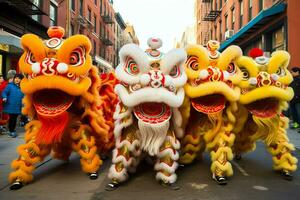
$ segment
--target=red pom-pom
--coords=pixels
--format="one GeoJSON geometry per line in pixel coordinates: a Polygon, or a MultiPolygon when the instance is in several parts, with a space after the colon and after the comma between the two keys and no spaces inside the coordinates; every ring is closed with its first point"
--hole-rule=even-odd
{"type": "Polygon", "coordinates": [[[249,53],[249,56],[253,58],[260,57],[258,56],[263,56],[263,51],[259,48],[252,48],[249,53]]]}

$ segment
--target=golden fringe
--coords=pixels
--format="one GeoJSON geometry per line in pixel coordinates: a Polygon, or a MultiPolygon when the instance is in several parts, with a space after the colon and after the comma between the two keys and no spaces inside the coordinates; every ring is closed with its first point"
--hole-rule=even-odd
{"type": "Polygon", "coordinates": [[[275,141],[278,136],[279,132],[278,130],[279,128],[279,123],[280,119],[279,115],[275,115],[274,117],[270,118],[261,118],[254,116],[252,116],[253,120],[258,127],[258,129],[256,133],[252,136],[251,135],[251,140],[254,141],[258,140],[259,139],[263,139],[268,146],[275,141]]]}
{"type": "Polygon", "coordinates": [[[297,167],[297,165],[298,159],[291,155],[291,151],[295,150],[294,146],[290,143],[289,142],[286,131],[288,120],[286,117],[279,117],[279,127],[277,131],[277,136],[268,147],[268,151],[270,152],[273,157],[273,166],[274,170],[287,170],[291,172],[296,171],[297,167]]]}

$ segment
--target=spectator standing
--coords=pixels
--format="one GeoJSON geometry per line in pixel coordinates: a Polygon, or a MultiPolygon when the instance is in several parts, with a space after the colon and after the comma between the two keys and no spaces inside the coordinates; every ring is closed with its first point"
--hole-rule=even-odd
{"type": "MultiPolygon", "coordinates": [[[[5,126],[6,124],[8,119],[8,115],[3,113],[3,105],[2,98],[0,98],[0,131],[1,133],[5,132],[4,124],[5,126]]],[[[0,73],[0,96],[7,85],[7,81],[5,81],[4,77],[0,73]]]]}
{"type": "Polygon", "coordinates": [[[290,102],[290,110],[293,121],[292,128],[299,128],[300,120],[300,68],[296,67],[294,67],[291,69],[291,73],[293,77],[293,80],[291,84],[289,85],[293,88],[294,92],[294,96],[292,100],[290,102]]]}
{"type": "Polygon", "coordinates": [[[16,74],[16,70],[9,70],[7,73],[7,79],[9,83],[13,82],[14,77],[16,74]]]}
{"type": "Polygon", "coordinates": [[[21,91],[20,87],[20,83],[23,76],[22,74],[16,74],[13,79],[13,82],[9,83],[2,93],[2,96],[4,104],[4,110],[3,108],[4,113],[10,114],[9,115],[8,127],[9,129],[9,135],[12,137],[16,137],[17,135],[15,130],[16,128],[17,117],[21,114],[22,104],[22,99],[24,95],[21,91]]]}

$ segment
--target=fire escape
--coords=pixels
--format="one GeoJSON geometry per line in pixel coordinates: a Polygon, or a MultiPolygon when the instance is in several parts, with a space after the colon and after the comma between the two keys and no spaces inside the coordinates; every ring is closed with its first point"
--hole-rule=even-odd
{"type": "Polygon", "coordinates": [[[113,43],[109,37],[109,35],[107,31],[107,25],[112,25],[114,22],[112,18],[112,16],[110,16],[106,11],[103,13],[101,13],[101,18],[102,16],[103,21],[106,25],[104,26],[104,30],[105,31],[101,32],[100,38],[104,45],[107,46],[112,46],[113,44],[113,43]]]}
{"type": "Polygon", "coordinates": [[[212,36],[210,28],[212,28],[213,23],[220,14],[221,12],[217,7],[217,5],[216,0],[202,0],[202,9],[201,7],[202,18],[203,24],[202,25],[203,27],[201,28],[207,31],[203,32],[203,39],[205,45],[211,38],[212,40],[212,36]]]}

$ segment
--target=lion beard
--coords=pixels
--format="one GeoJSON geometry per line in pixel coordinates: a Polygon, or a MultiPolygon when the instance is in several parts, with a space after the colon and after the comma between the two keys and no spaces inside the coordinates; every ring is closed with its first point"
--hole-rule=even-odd
{"type": "Polygon", "coordinates": [[[149,153],[149,155],[153,156],[158,154],[159,150],[165,139],[169,128],[169,121],[166,121],[162,123],[158,124],[149,124],[144,122],[140,120],[138,120],[139,131],[137,131],[137,135],[138,135],[140,141],[140,145],[141,149],[149,153]]]}

